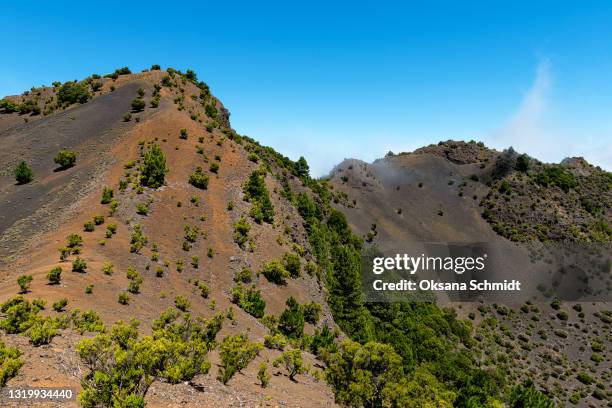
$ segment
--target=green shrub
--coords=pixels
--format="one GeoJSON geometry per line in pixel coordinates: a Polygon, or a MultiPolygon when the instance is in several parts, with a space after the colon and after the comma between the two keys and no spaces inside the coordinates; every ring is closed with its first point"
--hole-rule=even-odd
{"type": "Polygon", "coordinates": [[[72,234],[67,237],[68,243],[67,247],[68,246],[70,248],[74,248],[81,245],[82,243],[82,238],[80,235],[76,234],[72,234]]]}
{"type": "Polygon", "coordinates": [[[252,274],[251,270],[247,268],[243,268],[241,271],[236,273],[234,277],[234,282],[250,283],[252,279],[252,274]]]}
{"type": "Polygon", "coordinates": [[[128,305],[130,300],[130,297],[128,293],[124,292],[123,292],[118,295],[118,303],[124,305],[128,305]]]}
{"type": "Polygon", "coordinates": [[[85,232],[93,232],[95,228],[94,222],[92,221],[88,221],[84,223],[84,227],[83,227],[85,232]]]}
{"type": "Polygon", "coordinates": [[[268,223],[272,223],[274,219],[274,209],[270,200],[269,194],[262,175],[260,171],[253,171],[244,187],[244,194],[245,199],[253,204],[250,213],[251,217],[258,223],[264,222],[268,223]]]}
{"type": "Polygon", "coordinates": [[[102,194],[101,200],[101,204],[106,204],[110,203],[113,197],[113,190],[112,188],[104,187],[102,194]]]}
{"type": "Polygon", "coordinates": [[[275,333],[274,335],[264,335],[264,346],[271,349],[283,350],[287,344],[287,339],[283,334],[279,333],[275,333]]]}
{"type": "Polygon", "coordinates": [[[289,297],[286,302],[287,307],[282,313],[279,318],[278,329],[286,336],[290,338],[298,338],[302,337],[304,328],[305,320],[302,306],[292,297],[289,297]]]}
{"type": "Polygon", "coordinates": [[[104,223],[105,219],[106,218],[102,215],[96,215],[93,217],[93,221],[95,225],[100,225],[104,223]]]}
{"type": "Polygon", "coordinates": [[[261,272],[270,282],[280,285],[286,284],[286,278],[289,277],[289,274],[283,266],[277,261],[272,261],[266,264],[265,264],[261,272]]]}
{"type": "Polygon", "coordinates": [[[89,371],[82,380],[82,390],[78,397],[80,404],[86,407],[104,406],[144,408],[146,394],[153,380],[159,379],[172,384],[190,380],[197,375],[207,373],[211,365],[206,359],[207,352],[214,347],[214,339],[221,326],[223,316],[217,316],[209,320],[191,318],[189,315],[180,315],[175,310],[169,309],[162,313],[153,323],[152,335],[139,338],[137,328],[139,323],[133,320],[128,324],[119,321],[112,328],[110,333],[104,333],[80,341],[77,345],[77,352],[89,371]]]}
{"type": "Polygon", "coordinates": [[[75,272],[84,272],[87,268],[87,262],[79,257],[77,257],[72,263],[72,270],[75,272]]]}
{"type": "Polygon", "coordinates": [[[17,282],[20,288],[20,293],[24,294],[28,292],[33,278],[31,275],[22,275],[18,277],[17,282]]]}
{"type": "Polygon", "coordinates": [[[54,311],[59,312],[63,312],[68,303],[68,299],[64,298],[62,298],[57,301],[53,303],[52,307],[54,311]]]}
{"type": "Polygon", "coordinates": [[[91,96],[87,86],[85,83],[67,82],[61,86],[57,92],[57,100],[59,104],[64,104],[85,103],[91,96]]]}
{"type": "Polygon", "coordinates": [[[190,175],[189,179],[189,183],[195,187],[202,189],[207,189],[209,180],[208,175],[205,174],[200,166],[198,166],[194,172],[190,175]]]}
{"type": "Polygon", "coordinates": [[[595,380],[592,376],[585,372],[579,372],[576,378],[581,382],[584,384],[589,385],[595,382],[595,380]]]}
{"type": "Polygon", "coordinates": [[[296,278],[300,276],[301,268],[300,259],[298,255],[293,253],[285,253],[283,257],[283,265],[291,277],[296,278]]]}
{"type": "Polygon", "coordinates": [[[269,383],[270,377],[270,375],[267,370],[267,364],[264,362],[262,362],[259,367],[257,375],[258,381],[259,379],[262,388],[266,388],[269,383]]]}
{"type": "Polygon", "coordinates": [[[554,408],[555,404],[544,394],[537,390],[534,386],[532,380],[527,380],[522,384],[514,387],[510,393],[509,402],[512,408],[526,407],[535,408],[554,408]]]}
{"type": "Polygon", "coordinates": [[[92,294],[93,292],[94,285],[92,284],[90,284],[86,286],[85,291],[86,294],[92,294]]]}
{"type": "Polygon", "coordinates": [[[555,166],[546,167],[543,171],[535,175],[534,180],[539,184],[546,187],[549,186],[556,186],[567,192],[571,189],[576,187],[578,183],[574,175],[569,171],[560,166],[555,165],[555,166]]]}
{"type": "Polygon", "coordinates": [[[296,375],[304,373],[306,370],[304,366],[300,349],[292,349],[284,352],[272,363],[276,368],[279,364],[283,363],[288,373],[290,379],[293,381],[296,375]]]}
{"type": "Polygon", "coordinates": [[[59,284],[61,280],[61,278],[62,268],[58,266],[51,269],[51,270],[47,275],[48,280],[51,285],[59,284]]]}
{"type": "Polygon", "coordinates": [[[128,292],[135,294],[139,294],[140,285],[142,284],[143,280],[142,276],[132,267],[128,267],[126,274],[129,281],[128,286],[128,292]]]}
{"type": "Polygon", "coordinates": [[[102,267],[102,272],[106,275],[112,275],[113,273],[113,264],[109,262],[105,262],[102,267]]]}
{"type": "Polygon", "coordinates": [[[143,156],[143,164],[141,170],[141,176],[140,180],[142,185],[153,188],[157,188],[163,185],[166,173],[168,172],[165,155],[158,144],[154,144],[143,156]]]}
{"type": "Polygon", "coordinates": [[[184,140],[188,139],[188,134],[187,129],[183,128],[181,130],[180,128],[180,133],[179,138],[184,140]]]}
{"type": "Polygon", "coordinates": [[[247,335],[243,333],[225,337],[220,346],[220,353],[221,365],[218,379],[225,385],[236,372],[241,372],[257,355],[262,348],[261,343],[250,343],[247,335]]]}
{"type": "Polygon", "coordinates": [[[8,380],[16,376],[24,362],[20,359],[21,353],[17,348],[10,347],[6,347],[5,343],[0,339],[0,388],[4,387],[8,380]]]}
{"type": "Polygon", "coordinates": [[[243,250],[248,240],[248,234],[251,227],[245,217],[241,217],[238,222],[234,226],[234,240],[243,250]]]}
{"type": "Polygon", "coordinates": [[[175,304],[176,308],[184,312],[186,312],[190,307],[190,303],[185,297],[178,295],[180,296],[175,297],[175,304]]]}
{"type": "Polygon", "coordinates": [[[81,314],[77,313],[74,314],[72,319],[75,330],[81,334],[88,332],[102,332],[105,330],[104,323],[100,316],[95,312],[90,310],[82,313],[81,314]]]}
{"type": "Polygon", "coordinates": [[[133,112],[139,112],[143,110],[144,110],[145,106],[146,106],[144,100],[143,100],[139,98],[136,98],[131,101],[131,107],[133,112]]]}
{"type": "Polygon", "coordinates": [[[139,215],[143,215],[144,216],[148,215],[149,209],[148,205],[145,203],[137,203],[136,206],[136,211],[139,215]]]}
{"type": "Polygon", "coordinates": [[[210,164],[210,171],[213,173],[217,174],[219,169],[219,164],[216,162],[214,162],[210,164]]]}
{"type": "Polygon", "coordinates": [[[14,171],[14,175],[16,180],[18,184],[26,184],[32,181],[34,177],[33,171],[31,169],[25,161],[21,161],[16,167],[14,171]]]}
{"type": "Polygon", "coordinates": [[[321,305],[315,302],[310,302],[303,305],[303,309],[304,317],[305,321],[312,324],[316,324],[319,320],[319,316],[321,312],[321,305]]]}
{"type": "Polygon", "coordinates": [[[36,318],[35,321],[26,332],[30,340],[30,343],[35,346],[39,346],[45,344],[49,344],[54,336],[58,333],[53,322],[50,318],[36,318]]]}
{"type": "Polygon", "coordinates": [[[65,169],[74,166],[76,163],[76,155],[73,151],[62,149],[57,154],[54,158],[54,162],[59,165],[61,169],[65,169]]]}
{"type": "Polygon", "coordinates": [[[235,303],[246,312],[255,317],[260,318],[264,316],[266,303],[261,296],[261,292],[256,289],[254,285],[245,290],[242,288],[242,283],[238,282],[236,286],[232,290],[232,301],[235,303]]]}

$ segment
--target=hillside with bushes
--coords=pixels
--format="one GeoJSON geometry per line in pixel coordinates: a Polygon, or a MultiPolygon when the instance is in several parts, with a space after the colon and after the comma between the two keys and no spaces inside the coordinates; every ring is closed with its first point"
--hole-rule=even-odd
{"type": "MultiPolygon", "coordinates": [[[[506,180],[518,195],[518,177],[530,178],[524,189],[543,188],[588,192],[593,225],[610,215],[606,196],[597,196],[605,187],[606,173],[569,177],[538,163],[524,172],[499,173],[497,154],[476,143],[431,147],[411,155],[392,155],[373,165],[352,161],[339,165],[331,179],[312,179],[306,159],[292,160],[231,129],[229,112],[194,72],[154,66],[137,74],[123,67],[107,75],[93,75],[84,80],[38,88],[0,101],[0,194],[0,332],[0,386],[74,387],[79,397],[70,404],[91,407],[257,406],[446,407],[550,407],[576,397],[579,405],[607,399],[609,376],[609,310],[556,307],[587,324],[596,312],[598,336],[588,335],[595,361],[578,367],[558,355],[564,371],[555,377],[544,364],[535,377],[526,362],[512,372],[512,358],[526,359],[516,339],[505,340],[509,324],[523,324],[516,314],[483,308],[478,319],[464,315],[464,310],[427,303],[369,303],[364,301],[360,282],[361,255],[379,238],[395,239],[409,232],[420,239],[462,240],[476,235],[505,243],[494,223],[518,223],[517,219],[493,218],[503,204],[493,191],[506,180]],[[573,395],[561,394],[549,384],[562,377],[572,384],[573,395]],[[388,190],[399,196],[378,195],[388,190]],[[491,211],[484,219],[482,206],[491,211]]],[[[580,239],[606,239],[589,223],[580,239]]],[[[525,315],[541,315],[529,307],[525,315]]]]}

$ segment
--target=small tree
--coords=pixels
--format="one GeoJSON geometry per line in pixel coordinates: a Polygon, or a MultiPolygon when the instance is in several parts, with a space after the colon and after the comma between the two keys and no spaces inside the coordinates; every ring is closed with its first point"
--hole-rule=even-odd
{"type": "Polygon", "coordinates": [[[72,270],[75,272],[84,272],[87,268],[87,262],[79,257],[77,257],[72,263],[72,270]]]}
{"type": "Polygon", "coordinates": [[[290,380],[294,381],[295,376],[303,373],[306,371],[303,362],[300,349],[292,349],[284,352],[273,362],[274,366],[278,366],[280,363],[284,363],[286,369],[288,373],[290,380]]]}
{"type": "Polygon", "coordinates": [[[104,187],[102,194],[101,200],[101,204],[107,204],[111,202],[113,198],[113,189],[106,187],[104,187]]]}
{"type": "Polygon", "coordinates": [[[76,163],[76,155],[73,151],[62,149],[57,154],[54,159],[54,162],[59,165],[64,169],[74,166],[76,163]]]}
{"type": "Polygon", "coordinates": [[[207,189],[208,183],[209,180],[208,175],[205,174],[200,166],[198,166],[194,172],[190,175],[189,179],[189,183],[195,187],[202,189],[207,189]]]}
{"type": "Polygon", "coordinates": [[[165,175],[168,171],[166,164],[166,157],[158,144],[154,144],[145,154],[143,160],[143,165],[141,169],[141,184],[153,188],[157,188],[164,184],[165,175]]]}
{"type": "Polygon", "coordinates": [[[265,276],[268,281],[275,283],[279,285],[283,285],[287,283],[285,279],[289,276],[289,274],[286,269],[277,261],[271,261],[265,265],[261,273],[265,276]]]}
{"type": "Polygon", "coordinates": [[[180,310],[184,312],[186,312],[190,307],[190,303],[185,297],[178,295],[175,299],[175,306],[180,310]]]}
{"type": "Polygon", "coordinates": [[[278,327],[281,332],[290,338],[298,338],[302,337],[304,328],[305,321],[302,307],[291,295],[286,302],[287,308],[282,313],[279,319],[278,327]]]}
{"type": "Polygon", "coordinates": [[[30,275],[22,275],[18,277],[17,282],[20,288],[20,293],[24,294],[28,292],[30,287],[31,281],[32,283],[33,277],[30,275]]]}
{"type": "Polygon", "coordinates": [[[51,269],[51,270],[47,275],[48,280],[51,285],[59,284],[61,280],[61,278],[62,268],[58,266],[51,269]]]}
{"type": "Polygon", "coordinates": [[[258,374],[257,372],[257,377],[260,381],[261,385],[262,388],[266,388],[269,383],[270,377],[270,375],[267,370],[267,364],[264,362],[262,362],[259,367],[258,374]]]}
{"type": "Polygon", "coordinates": [[[138,112],[142,111],[145,107],[145,101],[139,98],[136,98],[131,101],[131,105],[132,109],[134,112],[138,112]]]}
{"type": "Polygon", "coordinates": [[[25,161],[21,161],[16,167],[14,171],[15,178],[18,184],[26,184],[32,181],[34,177],[33,171],[30,168],[25,161]]]}
{"type": "Polygon", "coordinates": [[[238,373],[247,366],[257,355],[263,347],[261,343],[250,343],[248,337],[245,333],[225,337],[220,346],[221,368],[218,379],[225,385],[237,371],[238,373]]]}
{"type": "Polygon", "coordinates": [[[284,254],[283,259],[283,264],[284,268],[288,271],[291,277],[296,278],[300,276],[301,267],[299,255],[289,252],[284,254]]]}

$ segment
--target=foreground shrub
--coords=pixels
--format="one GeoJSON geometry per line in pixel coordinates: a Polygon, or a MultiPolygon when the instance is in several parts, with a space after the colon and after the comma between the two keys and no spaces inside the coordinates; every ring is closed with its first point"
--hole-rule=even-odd
{"type": "Polygon", "coordinates": [[[206,358],[208,351],[214,347],[214,339],[221,326],[223,316],[217,316],[209,320],[195,319],[187,314],[183,315],[171,308],[162,313],[154,322],[151,336],[138,336],[138,322],[133,320],[128,324],[119,321],[112,328],[110,333],[102,333],[90,339],[84,339],[77,344],[77,352],[89,371],[82,379],[82,390],[78,397],[80,404],[86,407],[106,406],[125,407],[144,407],[146,394],[153,380],[157,378],[173,384],[192,379],[196,375],[207,373],[211,365],[206,358]]]}
{"type": "Polygon", "coordinates": [[[34,177],[33,171],[31,169],[25,161],[21,161],[16,167],[14,171],[14,175],[16,180],[18,184],[26,184],[32,181],[34,177]]]}
{"type": "Polygon", "coordinates": [[[250,343],[248,337],[245,333],[225,337],[220,346],[221,367],[218,379],[225,385],[236,372],[241,372],[258,354],[263,347],[260,343],[250,343]]]}
{"type": "Polygon", "coordinates": [[[7,381],[12,378],[16,376],[19,370],[24,363],[19,357],[21,356],[21,352],[16,348],[11,347],[7,347],[0,338],[0,388],[4,387],[7,381]]]}

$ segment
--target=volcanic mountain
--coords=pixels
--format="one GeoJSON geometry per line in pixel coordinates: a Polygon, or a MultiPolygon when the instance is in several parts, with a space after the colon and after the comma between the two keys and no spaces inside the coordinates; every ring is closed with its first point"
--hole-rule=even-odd
{"type": "MultiPolygon", "coordinates": [[[[364,250],[409,242],[488,242],[527,254],[526,242],[566,241],[600,243],[610,242],[610,174],[577,158],[552,166],[512,151],[496,152],[480,144],[450,141],[368,163],[346,159],[326,179],[311,179],[305,159],[294,161],[232,130],[228,111],[194,72],[154,66],[137,74],[123,67],[110,74],[38,88],[0,100],[0,330],[0,386],[72,388],[80,397],[64,406],[168,407],[189,406],[441,406],[528,406],[525,401],[538,401],[539,406],[571,401],[587,406],[605,401],[609,379],[610,310],[605,303],[527,302],[515,310],[500,303],[452,303],[441,309],[433,303],[380,304],[364,302],[360,284],[360,255],[364,250]]],[[[609,283],[609,263],[603,281],[609,283]]]]}

